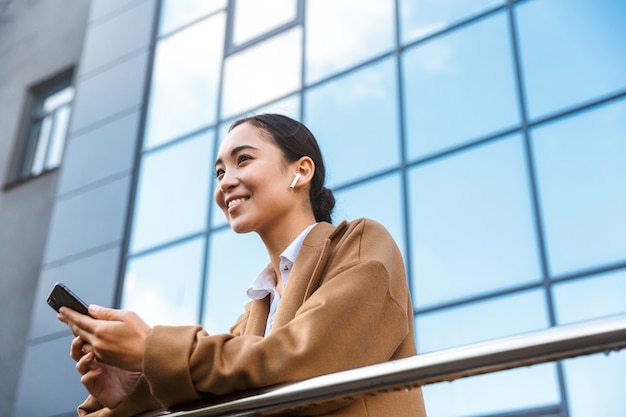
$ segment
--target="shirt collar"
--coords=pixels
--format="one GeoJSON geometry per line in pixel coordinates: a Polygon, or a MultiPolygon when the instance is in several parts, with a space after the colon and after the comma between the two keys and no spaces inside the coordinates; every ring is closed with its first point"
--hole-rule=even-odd
{"type": "MultiPolygon", "coordinates": [[[[259,274],[251,284],[248,289],[247,292],[248,297],[254,300],[264,299],[269,294],[273,293],[276,285],[276,274],[269,263],[259,274]]],[[[289,272],[294,263],[306,237],[311,230],[317,223],[313,223],[302,231],[288,246],[280,255],[281,261],[281,265],[284,264],[288,266],[289,272]]],[[[286,279],[283,279],[283,288],[286,284],[286,279]]]]}

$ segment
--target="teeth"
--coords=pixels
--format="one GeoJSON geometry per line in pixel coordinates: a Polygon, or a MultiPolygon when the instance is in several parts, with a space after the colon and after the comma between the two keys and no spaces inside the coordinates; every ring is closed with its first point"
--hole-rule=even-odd
{"type": "Polygon", "coordinates": [[[239,198],[229,201],[228,206],[228,208],[230,208],[234,205],[238,203],[242,202],[246,200],[246,198],[242,197],[243,198],[239,198]]]}

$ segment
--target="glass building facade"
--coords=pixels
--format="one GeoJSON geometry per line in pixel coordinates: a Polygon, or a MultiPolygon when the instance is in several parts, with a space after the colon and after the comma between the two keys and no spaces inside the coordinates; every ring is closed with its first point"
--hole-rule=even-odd
{"type": "MultiPolygon", "coordinates": [[[[619,0],[366,0],[162,0],[155,34],[152,73],[124,260],[120,307],[135,310],[151,324],[203,324],[210,333],[225,332],[243,310],[246,288],[268,260],[257,235],[234,235],[213,200],[215,153],[229,125],[239,117],[266,111],[283,113],[304,122],[316,135],[328,165],[329,183],[337,198],[335,220],[371,217],[387,226],[403,251],[414,302],[417,345],[420,353],[626,312],[626,2],[619,0]]],[[[424,391],[430,417],[475,416],[622,416],[626,409],[626,354],[622,352],[568,360],[427,386],[424,391]]]]}

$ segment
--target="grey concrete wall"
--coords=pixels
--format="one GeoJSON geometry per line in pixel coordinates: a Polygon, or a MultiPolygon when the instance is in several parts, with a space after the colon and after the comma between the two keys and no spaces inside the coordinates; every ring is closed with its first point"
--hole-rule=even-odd
{"type": "Polygon", "coordinates": [[[150,55],[151,37],[156,5],[156,0],[92,0],[82,54],[76,80],[76,96],[63,163],[60,169],[41,267],[37,275],[31,316],[25,350],[12,413],[16,417],[36,417],[74,415],[76,406],[86,395],[69,355],[71,334],[65,326],[57,322],[54,313],[45,303],[45,297],[55,281],[63,281],[89,302],[112,306],[114,301],[133,181],[135,156],[139,135],[150,55]]]}
{"type": "MultiPolygon", "coordinates": [[[[0,6],[0,184],[7,184],[9,166],[13,158],[20,123],[29,87],[40,82],[65,69],[77,64],[81,54],[90,1],[59,0],[19,1],[4,1],[0,6]]],[[[17,388],[17,383],[25,349],[30,320],[47,233],[58,180],[58,172],[54,171],[0,192],[0,416],[10,416],[17,388]]]]}

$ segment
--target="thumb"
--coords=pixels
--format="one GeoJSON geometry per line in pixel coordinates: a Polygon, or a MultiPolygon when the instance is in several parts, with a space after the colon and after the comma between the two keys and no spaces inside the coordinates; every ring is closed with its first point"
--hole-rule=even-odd
{"type": "Polygon", "coordinates": [[[120,311],[118,310],[103,307],[95,304],[91,304],[88,309],[90,316],[96,319],[113,321],[111,320],[118,320],[118,318],[120,311]]]}

